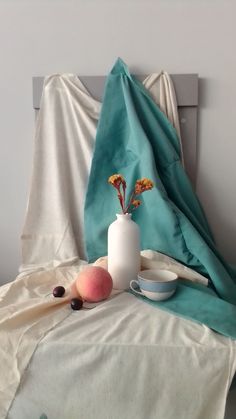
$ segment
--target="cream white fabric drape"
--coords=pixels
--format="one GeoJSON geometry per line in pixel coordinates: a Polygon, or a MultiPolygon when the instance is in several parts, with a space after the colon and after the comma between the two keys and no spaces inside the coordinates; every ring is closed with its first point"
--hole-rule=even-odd
{"type": "Polygon", "coordinates": [[[162,111],[164,113],[175,128],[179,137],[180,141],[181,155],[181,160],[184,167],[184,157],[181,136],[179,120],[177,102],[174,86],[171,78],[167,72],[162,71],[161,73],[155,73],[150,75],[145,79],[143,83],[145,87],[149,90],[151,95],[162,111]]]}
{"type": "MultiPolygon", "coordinates": [[[[28,273],[46,267],[55,267],[62,264],[70,265],[86,259],[83,232],[83,210],[86,190],[96,132],[96,128],[102,104],[92,97],[76,75],[71,74],[52,75],[45,79],[39,114],[36,123],[35,146],[33,161],[33,170],[29,198],[22,235],[22,264],[19,272],[28,273]]],[[[143,83],[149,89],[155,101],[159,104],[179,133],[178,115],[174,89],[169,76],[163,72],[158,75],[154,74],[146,78],[143,83]]]]}
{"type": "MultiPolygon", "coordinates": [[[[1,363],[0,386],[0,419],[38,419],[43,412],[47,414],[49,419],[78,419],[78,410],[80,419],[126,418],[127,409],[129,409],[129,418],[150,419],[158,417],[168,419],[223,419],[227,393],[236,368],[236,342],[214,332],[205,326],[178,317],[150,305],[125,292],[113,296],[106,301],[89,306],[93,309],[73,312],[70,307],[69,288],[82,266],[56,268],[26,275],[0,288],[0,359],[1,363]],[[58,299],[52,297],[52,288],[57,285],[63,285],[67,290],[65,297],[58,299]],[[168,406],[176,407],[169,410],[168,406]]],[[[141,256],[146,268],[154,268],[159,266],[158,261],[150,257],[141,256]]]]}
{"type": "Polygon", "coordinates": [[[85,258],[83,242],[83,211],[85,192],[89,172],[97,122],[100,112],[101,104],[92,98],[77,77],[73,75],[54,75],[45,79],[40,111],[36,123],[35,146],[33,161],[33,171],[25,223],[22,235],[22,265],[19,271],[32,270],[41,266],[56,266],[61,262],[71,264],[85,258]]]}
{"type": "Polygon", "coordinates": [[[59,284],[67,288],[80,268],[72,269],[72,266],[69,271],[67,268],[55,269],[50,271],[38,272],[22,278],[18,278],[12,282],[0,287],[0,362],[1,366],[0,383],[0,419],[5,419],[11,404],[14,398],[23,375],[40,340],[52,329],[59,323],[67,317],[70,313],[65,302],[68,304],[68,296],[61,299],[55,299],[51,296],[53,287],[59,284]]]}

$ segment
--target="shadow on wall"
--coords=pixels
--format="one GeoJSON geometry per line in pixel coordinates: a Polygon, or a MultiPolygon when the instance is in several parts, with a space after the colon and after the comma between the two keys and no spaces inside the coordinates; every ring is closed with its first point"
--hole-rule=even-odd
{"type": "MultiPolygon", "coordinates": [[[[210,96],[209,91],[217,90],[218,86],[218,81],[213,79],[199,78],[199,102],[198,125],[198,139],[196,156],[197,154],[197,193],[206,214],[209,223],[214,235],[217,246],[219,250],[229,263],[235,263],[236,232],[236,224],[228,215],[227,211],[222,211],[222,206],[216,205],[219,200],[219,192],[216,187],[212,188],[208,179],[207,171],[209,167],[206,167],[206,173],[199,169],[199,161],[201,145],[201,140],[199,137],[199,128],[201,121],[201,110],[212,107],[212,100],[210,96]]],[[[221,172],[222,184],[227,185],[227,173],[221,172]]],[[[204,141],[203,137],[202,141],[204,141]]]]}
{"type": "Polygon", "coordinates": [[[217,204],[218,199],[217,195],[217,191],[212,189],[212,188],[208,181],[207,176],[201,173],[201,187],[199,188],[200,192],[198,195],[205,212],[207,218],[215,239],[217,246],[219,250],[222,254],[225,259],[230,263],[235,263],[236,234],[236,226],[232,219],[228,215],[227,211],[224,212],[217,204]],[[204,185],[203,182],[203,178],[204,180],[204,185]]]}

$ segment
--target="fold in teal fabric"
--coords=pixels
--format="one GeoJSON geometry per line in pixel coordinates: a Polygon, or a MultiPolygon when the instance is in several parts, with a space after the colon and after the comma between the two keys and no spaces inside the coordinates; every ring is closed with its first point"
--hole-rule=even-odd
{"type": "MultiPolygon", "coordinates": [[[[210,278],[215,291],[222,300],[219,304],[230,303],[236,306],[236,271],[226,263],[216,248],[212,235],[202,208],[181,163],[179,141],[175,130],[164,114],[160,110],[142,84],[131,75],[127,67],[122,60],[118,59],[107,79],[100,118],[98,125],[94,152],[85,203],[85,237],[88,260],[93,261],[99,257],[107,254],[107,231],[109,224],[115,220],[115,214],[120,212],[118,200],[115,191],[107,182],[109,176],[115,173],[121,173],[126,179],[128,185],[127,196],[138,178],[147,177],[153,180],[155,185],[153,190],[146,192],[142,195],[142,205],[134,212],[133,218],[141,228],[141,249],[151,249],[167,254],[189,267],[210,278]]],[[[201,309],[201,293],[196,291],[196,296],[191,290],[191,298],[196,298],[201,309]]],[[[203,322],[197,318],[197,311],[193,318],[197,321],[203,322]]],[[[208,313],[212,313],[213,303],[208,313]]],[[[181,312],[181,300],[178,307],[181,312]]],[[[204,297],[204,304],[208,297],[204,297]]]]}
{"type": "Polygon", "coordinates": [[[194,284],[189,281],[180,280],[175,295],[168,300],[164,301],[153,301],[131,291],[130,292],[138,298],[152,305],[179,316],[198,323],[206,325],[213,330],[224,335],[224,336],[236,339],[236,306],[225,301],[219,298],[205,286],[194,284]]]}

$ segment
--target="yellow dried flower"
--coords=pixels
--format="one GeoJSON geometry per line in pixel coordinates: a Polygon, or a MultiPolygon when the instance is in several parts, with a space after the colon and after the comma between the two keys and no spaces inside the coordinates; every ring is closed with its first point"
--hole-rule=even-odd
{"type": "Polygon", "coordinates": [[[135,186],[135,195],[138,195],[144,192],[144,191],[151,190],[153,188],[154,184],[150,179],[146,178],[142,178],[142,179],[137,180],[135,186]]]}
{"type": "Polygon", "coordinates": [[[140,206],[141,204],[141,200],[133,200],[132,203],[132,205],[136,208],[140,206]]]}
{"type": "Polygon", "coordinates": [[[126,186],[126,183],[124,177],[120,174],[115,174],[111,176],[110,176],[108,180],[108,184],[109,183],[115,187],[115,188],[119,188],[121,184],[124,186],[126,186]]]}
{"type": "Polygon", "coordinates": [[[122,174],[114,174],[108,178],[108,183],[112,185],[117,191],[117,195],[122,209],[123,214],[127,214],[127,213],[131,212],[141,205],[141,200],[135,199],[137,195],[142,193],[153,188],[154,184],[151,180],[147,178],[143,178],[136,181],[135,186],[132,191],[127,205],[126,202],[126,182],[122,174]]]}

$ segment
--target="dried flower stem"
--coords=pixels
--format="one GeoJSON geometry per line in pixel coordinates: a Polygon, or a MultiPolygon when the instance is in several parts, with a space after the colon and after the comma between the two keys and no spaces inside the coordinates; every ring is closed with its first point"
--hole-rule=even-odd
{"type": "Polygon", "coordinates": [[[122,183],[123,193],[123,204],[122,208],[124,215],[126,212],[125,208],[126,194],[126,183],[122,183]]]}
{"type": "Polygon", "coordinates": [[[121,174],[115,174],[111,176],[110,176],[108,180],[108,184],[109,182],[117,191],[118,198],[122,209],[123,214],[127,214],[130,209],[130,213],[131,212],[138,207],[141,203],[141,201],[139,200],[133,199],[137,196],[148,190],[152,189],[154,185],[152,181],[151,180],[147,178],[143,178],[136,181],[135,186],[132,192],[127,206],[125,208],[126,194],[126,182],[124,178],[121,174]],[[121,190],[121,184],[122,186],[122,193],[121,190]],[[132,210],[131,206],[133,206],[132,210]]]}
{"type": "Polygon", "coordinates": [[[125,212],[123,213],[128,213],[128,211],[130,207],[135,196],[135,191],[133,191],[130,198],[129,202],[125,209],[125,212]]]}
{"type": "Polygon", "coordinates": [[[118,191],[118,198],[122,209],[123,213],[125,213],[124,210],[124,200],[122,195],[120,191],[120,188],[118,191]]]}

